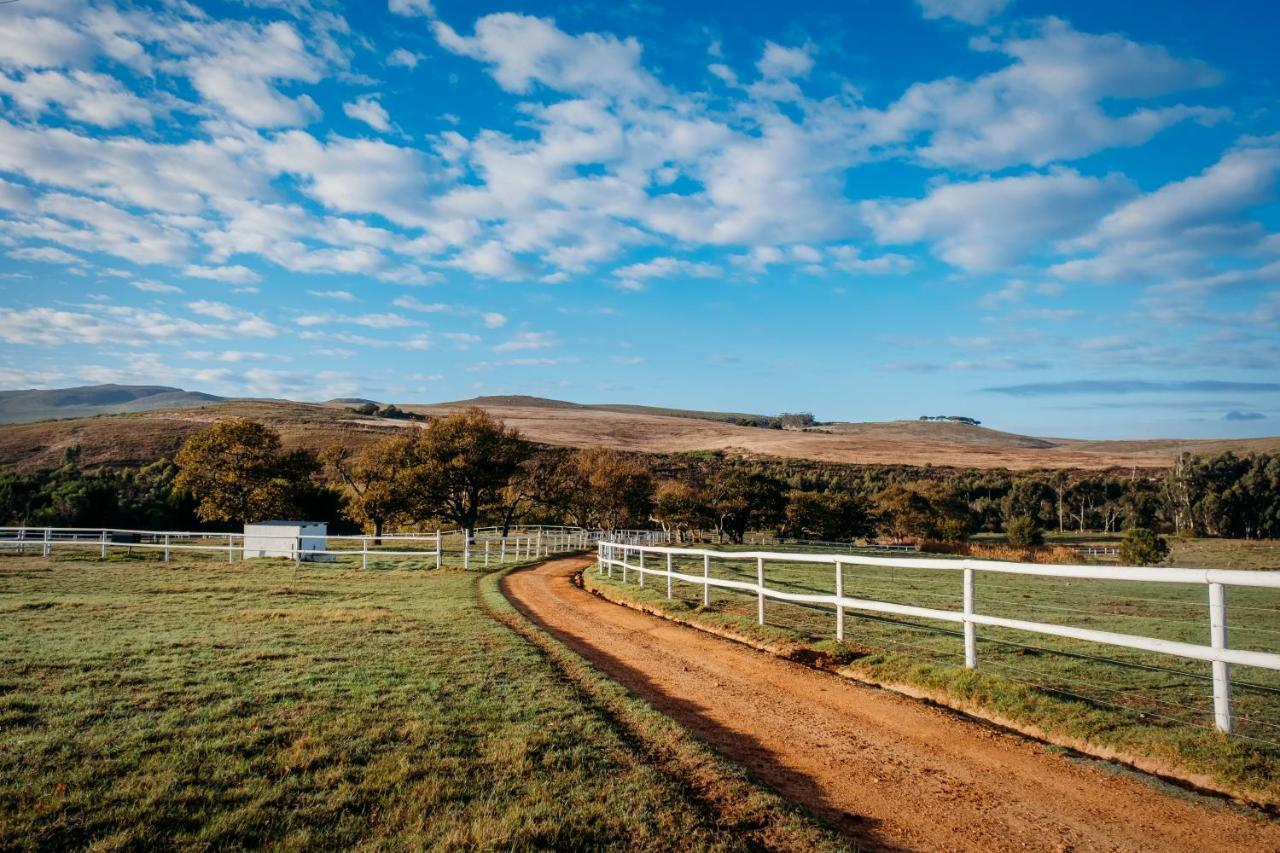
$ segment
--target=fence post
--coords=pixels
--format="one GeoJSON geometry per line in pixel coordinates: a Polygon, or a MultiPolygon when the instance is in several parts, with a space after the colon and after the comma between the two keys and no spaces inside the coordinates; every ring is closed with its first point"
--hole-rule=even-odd
{"type": "Polygon", "coordinates": [[[758,624],[765,625],[765,607],[764,584],[764,561],[763,557],[757,557],[757,566],[758,597],[757,606],[758,624]]]}
{"type": "Polygon", "coordinates": [[[294,541],[294,559],[295,565],[300,564],[301,560],[302,537],[296,537],[294,541]]]}
{"type": "Polygon", "coordinates": [[[47,527],[44,532],[44,537],[42,551],[42,555],[46,557],[50,556],[51,550],[51,537],[52,529],[47,527]]]}
{"type": "Polygon", "coordinates": [[[18,546],[18,554],[25,554],[25,547],[26,531],[25,526],[19,529],[17,536],[18,546]]]}
{"type": "MultiPolygon", "coordinates": [[[[1229,665],[1222,661],[1212,661],[1215,725],[1218,730],[1230,734],[1233,730],[1231,693],[1229,665]]],[[[1209,583],[1209,592],[1211,635],[1211,644],[1214,649],[1227,649],[1226,594],[1222,583],[1209,583]]]]}
{"type": "Polygon", "coordinates": [[[164,536],[164,562],[168,563],[170,560],[170,534],[166,533],[164,536]]]}
{"type": "Polygon", "coordinates": [[[506,559],[507,539],[506,533],[501,537],[500,548],[500,553],[499,560],[500,564],[505,564],[506,559]]]}
{"type": "Polygon", "coordinates": [[[103,530],[101,534],[101,559],[107,559],[107,531],[103,530]]]}
{"type": "Polygon", "coordinates": [[[542,530],[540,527],[537,531],[537,536],[535,550],[535,556],[544,556],[542,552],[543,545],[542,530]]]}
{"type": "Polygon", "coordinates": [[[469,570],[471,537],[469,532],[464,531],[464,547],[463,551],[464,561],[464,571],[469,570]]]}
{"type": "Polygon", "coordinates": [[[703,554],[703,561],[704,587],[703,604],[704,608],[708,608],[710,604],[710,589],[709,578],[710,554],[703,554]]]}
{"type": "Polygon", "coordinates": [[[672,572],[673,556],[669,552],[666,556],[666,582],[667,586],[666,595],[668,599],[672,598],[673,584],[672,572]]]}
{"type": "Polygon", "coordinates": [[[439,570],[442,564],[442,551],[441,530],[437,529],[435,537],[436,551],[435,550],[436,565],[436,569],[439,570]]]}
{"type": "Polygon", "coordinates": [[[598,574],[603,575],[605,574],[605,561],[604,548],[602,545],[597,547],[597,560],[598,574]]]}
{"type": "Polygon", "coordinates": [[[844,639],[844,608],[841,602],[844,596],[843,581],[843,565],[838,559],[835,563],[835,594],[837,599],[836,610],[836,637],[837,641],[843,643],[844,639]]]}
{"type": "Polygon", "coordinates": [[[362,536],[362,570],[367,570],[368,566],[369,540],[367,536],[362,536]]]}
{"type": "Polygon", "coordinates": [[[624,586],[628,581],[628,572],[629,568],[628,557],[628,548],[624,545],[619,546],[622,556],[622,578],[624,586]]]}
{"type": "Polygon", "coordinates": [[[228,559],[228,563],[234,563],[234,543],[233,534],[228,534],[227,541],[228,559]]]}
{"type": "Polygon", "coordinates": [[[488,567],[490,563],[490,558],[491,542],[487,538],[484,543],[484,566],[488,567]]]}
{"type": "Polygon", "coordinates": [[[639,552],[639,568],[638,572],[639,576],[639,585],[642,589],[645,584],[645,552],[641,549],[639,552]]]}
{"type": "Polygon", "coordinates": [[[972,568],[964,568],[963,573],[964,643],[965,663],[966,668],[971,669],[976,668],[976,626],[971,620],[974,610],[974,573],[972,568]]]}

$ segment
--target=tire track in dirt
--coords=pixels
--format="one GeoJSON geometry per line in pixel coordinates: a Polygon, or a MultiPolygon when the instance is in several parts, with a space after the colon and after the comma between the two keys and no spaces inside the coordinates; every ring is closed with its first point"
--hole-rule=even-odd
{"type": "Polygon", "coordinates": [[[1166,795],[1143,781],[1072,761],[1030,740],[971,721],[917,701],[819,672],[681,625],[606,602],[575,585],[573,577],[592,561],[570,557],[513,573],[502,580],[502,591],[520,612],[635,693],[682,724],[786,796],[802,803],[867,848],[912,850],[1280,850],[1280,823],[1237,811],[1213,800],[1166,795]]]}

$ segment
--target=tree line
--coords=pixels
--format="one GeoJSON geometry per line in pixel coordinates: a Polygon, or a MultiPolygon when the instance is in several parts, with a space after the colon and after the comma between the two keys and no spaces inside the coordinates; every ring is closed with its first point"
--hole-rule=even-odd
{"type": "Polygon", "coordinates": [[[660,526],[681,539],[708,534],[722,541],[741,542],[748,531],[760,530],[800,539],[962,540],[978,532],[1004,533],[1012,540],[1034,542],[1044,530],[1112,533],[1137,528],[1179,534],[1241,538],[1280,538],[1280,454],[1181,456],[1169,470],[1028,471],[838,464],[800,460],[750,459],[714,452],[639,454],[598,448],[577,450],[537,446],[478,408],[430,421],[356,450],[342,444],[319,450],[285,450],[276,431],[250,420],[226,419],[191,437],[173,458],[135,469],[83,471],[74,449],[55,470],[0,473],[0,517],[5,525],[231,529],[247,521],[286,517],[328,520],[335,531],[364,530],[376,537],[391,529],[474,528],[480,524],[561,523],[609,529],[660,526]]]}

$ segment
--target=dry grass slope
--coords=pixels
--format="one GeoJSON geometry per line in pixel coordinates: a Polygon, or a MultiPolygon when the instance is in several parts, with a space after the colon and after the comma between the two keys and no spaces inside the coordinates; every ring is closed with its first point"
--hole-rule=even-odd
{"type": "MultiPolygon", "coordinates": [[[[568,447],[606,447],[645,452],[721,451],[730,453],[860,464],[905,464],[1023,469],[1052,468],[1165,467],[1182,451],[1209,453],[1230,449],[1245,452],[1280,451],[1280,438],[1221,440],[1088,441],[1034,438],[956,424],[910,421],[832,425],[830,433],[752,428],[702,418],[618,411],[522,398],[494,398],[477,402],[534,441],[568,447]]],[[[0,426],[0,464],[28,469],[58,464],[66,448],[80,445],[84,465],[141,465],[174,452],[187,436],[222,417],[252,417],[279,429],[287,447],[319,447],[340,441],[356,447],[414,424],[357,415],[340,406],[274,401],[230,401],[201,407],[0,426]]],[[[408,410],[436,416],[459,410],[474,401],[448,404],[401,406],[408,410]]]]}

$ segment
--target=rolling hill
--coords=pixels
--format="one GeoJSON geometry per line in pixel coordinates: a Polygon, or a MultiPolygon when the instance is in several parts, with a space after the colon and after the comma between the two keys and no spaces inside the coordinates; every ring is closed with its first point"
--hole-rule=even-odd
{"type": "Polygon", "coordinates": [[[47,390],[32,389],[0,391],[0,423],[17,423],[66,418],[200,406],[223,401],[223,397],[166,386],[133,386],[106,384],[47,390]]]}
{"type": "MultiPolygon", "coordinates": [[[[1052,468],[1166,467],[1182,452],[1213,453],[1225,450],[1280,452],[1280,439],[1097,441],[1029,437],[961,423],[910,421],[825,424],[814,430],[786,430],[739,426],[724,413],[628,406],[588,405],[530,397],[491,397],[430,405],[398,404],[406,410],[434,417],[477,404],[539,443],[572,447],[605,446],[624,450],[663,453],[701,451],[858,464],[903,464],[1023,469],[1052,468]]],[[[267,400],[226,400],[169,389],[154,389],[152,394],[123,395],[114,401],[90,394],[90,403],[77,402],[77,393],[55,398],[65,404],[50,408],[65,413],[85,404],[144,407],[177,392],[182,407],[0,426],[0,464],[27,469],[58,465],[68,447],[79,446],[83,465],[141,465],[172,454],[190,434],[222,418],[238,416],[261,420],[281,432],[286,447],[320,447],[341,442],[355,447],[421,424],[356,414],[340,403],[314,404],[267,400]]]]}

